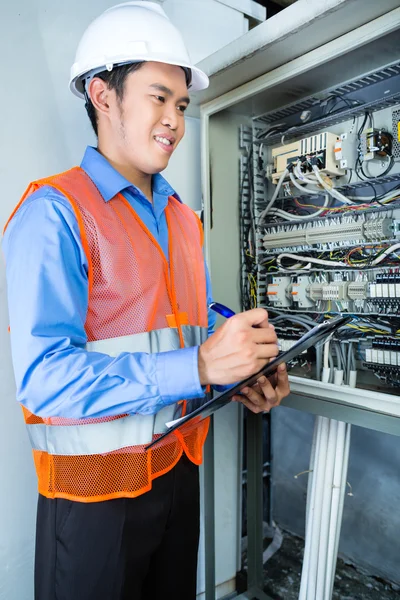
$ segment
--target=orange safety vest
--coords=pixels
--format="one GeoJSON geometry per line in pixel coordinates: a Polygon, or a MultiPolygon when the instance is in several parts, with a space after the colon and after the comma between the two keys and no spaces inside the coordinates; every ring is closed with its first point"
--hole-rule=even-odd
{"type": "MultiPolygon", "coordinates": [[[[89,299],[85,327],[88,351],[96,351],[115,356],[123,352],[157,352],[198,345],[207,338],[206,287],[202,247],[203,237],[201,223],[193,211],[171,196],[165,210],[169,235],[169,265],[159,245],[123,195],[119,194],[106,203],[90,178],[81,168],[76,167],[66,172],[31,183],[8,221],[6,227],[24,200],[41,186],[51,186],[64,195],[71,204],[78,222],[82,244],[88,260],[89,299]]],[[[60,497],[85,502],[101,501],[119,497],[136,497],[151,489],[153,479],[171,470],[184,452],[193,463],[201,464],[202,450],[208,429],[208,419],[191,426],[182,427],[147,453],[143,447],[166,430],[165,423],[184,415],[205,400],[192,401],[184,400],[164,408],[155,415],[124,415],[76,420],[58,417],[44,419],[22,407],[32,446],[40,494],[50,498],[60,497]]]]}

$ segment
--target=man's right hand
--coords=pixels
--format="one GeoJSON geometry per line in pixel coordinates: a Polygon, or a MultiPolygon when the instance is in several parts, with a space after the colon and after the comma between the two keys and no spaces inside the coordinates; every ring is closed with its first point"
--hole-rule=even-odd
{"type": "Polygon", "coordinates": [[[201,385],[227,385],[235,383],[248,377],[259,371],[265,365],[268,360],[278,355],[277,337],[273,325],[269,324],[267,310],[257,308],[236,315],[230,318],[212,335],[199,348],[198,362],[199,376],[201,385]]]}

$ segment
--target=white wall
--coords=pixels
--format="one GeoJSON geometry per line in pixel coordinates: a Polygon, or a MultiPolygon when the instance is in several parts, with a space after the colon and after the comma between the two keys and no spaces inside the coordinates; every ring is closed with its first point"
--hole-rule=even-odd
{"type": "Polygon", "coordinates": [[[186,133],[170,160],[170,162],[163,174],[179,194],[183,202],[190,206],[193,210],[200,211],[202,203],[201,192],[200,151],[200,120],[196,118],[186,117],[186,133]]]}
{"type": "MultiPolygon", "coordinates": [[[[116,3],[111,0],[16,0],[0,3],[0,54],[3,59],[1,82],[0,111],[2,118],[0,153],[0,175],[2,198],[0,205],[0,224],[1,228],[30,180],[63,170],[79,162],[86,145],[95,141],[81,101],[71,95],[67,88],[69,70],[77,43],[87,24],[103,10],[116,3]]],[[[15,391],[9,347],[4,264],[0,261],[0,399],[2,413],[0,424],[0,600],[32,600],[34,533],[36,501],[36,480],[30,451],[20,409],[15,401],[15,391]]],[[[247,26],[243,15],[214,0],[166,0],[164,6],[174,22],[181,27],[194,59],[198,60],[239,36],[247,26]]],[[[199,129],[196,119],[188,119],[188,135],[168,167],[168,177],[184,199],[195,208],[200,208],[199,129]]]]}
{"type": "MultiPolygon", "coordinates": [[[[196,63],[213,53],[248,31],[248,21],[242,13],[214,0],[163,0],[162,5],[165,11],[182,33],[190,52],[191,59],[196,63]]],[[[242,0],[243,4],[248,4],[242,0]]]]}
{"type": "MultiPolygon", "coordinates": [[[[233,9],[217,0],[160,0],[164,10],[182,33],[192,60],[195,64],[248,31],[248,21],[243,13],[233,9]]],[[[200,165],[200,127],[198,119],[186,118],[186,135],[171,160],[165,175],[180,194],[182,199],[195,210],[201,210],[201,188],[200,165]],[[182,177],[182,173],[191,173],[190,177],[182,177]]],[[[249,4],[249,0],[240,0],[231,4],[235,6],[249,4]]]]}

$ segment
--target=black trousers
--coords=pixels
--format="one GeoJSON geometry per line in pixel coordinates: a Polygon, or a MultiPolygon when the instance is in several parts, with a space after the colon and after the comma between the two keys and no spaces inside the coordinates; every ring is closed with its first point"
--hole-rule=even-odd
{"type": "Polygon", "coordinates": [[[35,600],[195,600],[198,544],[199,538],[199,469],[183,456],[176,466],[168,473],[154,480],[152,490],[136,498],[125,498],[93,503],[83,503],[60,499],[53,500],[40,496],[38,502],[35,571],[35,600]]]}

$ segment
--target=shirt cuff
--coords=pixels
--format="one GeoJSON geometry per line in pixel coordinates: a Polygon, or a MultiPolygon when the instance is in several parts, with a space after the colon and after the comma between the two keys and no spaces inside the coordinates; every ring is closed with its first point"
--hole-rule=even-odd
{"type": "Polygon", "coordinates": [[[157,353],[156,368],[156,375],[161,401],[163,405],[169,405],[184,399],[188,400],[205,396],[199,379],[198,366],[198,346],[193,347],[166,352],[157,353]]]}

